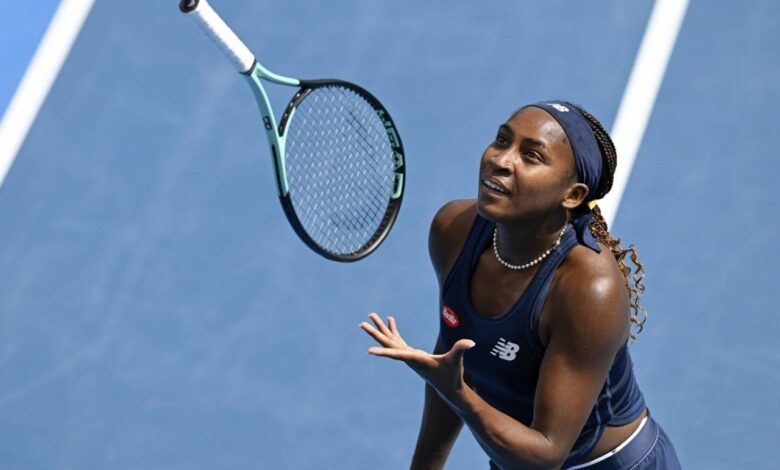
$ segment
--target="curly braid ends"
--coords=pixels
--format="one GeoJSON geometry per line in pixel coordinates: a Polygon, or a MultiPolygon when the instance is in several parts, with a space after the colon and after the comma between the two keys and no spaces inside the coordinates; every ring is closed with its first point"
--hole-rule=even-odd
{"type": "MultiPolygon", "coordinates": [[[[630,297],[630,318],[632,326],[630,334],[632,341],[637,339],[643,328],[648,316],[646,309],[640,304],[640,299],[645,290],[643,281],[645,270],[640,260],[635,246],[631,245],[626,249],[620,244],[620,238],[615,238],[609,233],[607,224],[598,206],[593,209],[593,220],[590,227],[595,237],[609,247],[623,274],[630,297]],[[635,268],[633,273],[626,260],[628,254],[635,268]]],[[[613,142],[609,135],[597,119],[579,106],[575,105],[577,109],[586,119],[589,123],[600,148],[604,164],[599,185],[595,193],[595,199],[601,199],[610,191],[614,180],[614,174],[617,163],[617,153],[613,142]]]]}

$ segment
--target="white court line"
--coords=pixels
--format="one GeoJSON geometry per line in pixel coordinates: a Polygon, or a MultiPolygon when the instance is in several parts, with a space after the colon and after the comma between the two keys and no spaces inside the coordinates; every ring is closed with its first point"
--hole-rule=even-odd
{"type": "Polygon", "coordinates": [[[25,73],[0,122],[0,188],[8,172],[58,74],[94,3],[94,0],[62,0],[59,5],[25,73]]]}
{"type": "Polygon", "coordinates": [[[611,134],[617,150],[618,160],[613,186],[609,194],[598,203],[608,225],[612,225],[628,181],[650,117],[673,49],[690,0],[656,0],[622,99],[611,134]]]}

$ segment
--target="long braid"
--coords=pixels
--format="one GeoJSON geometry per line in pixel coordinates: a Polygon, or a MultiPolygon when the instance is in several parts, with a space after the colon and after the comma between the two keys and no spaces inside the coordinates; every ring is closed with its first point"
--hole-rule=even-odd
{"type": "MultiPolygon", "coordinates": [[[[645,290],[643,280],[645,273],[644,268],[639,259],[636,247],[632,244],[627,249],[622,246],[619,238],[615,238],[609,233],[607,224],[598,206],[593,209],[593,220],[590,227],[595,237],[609,247],[623,274],[630,297],[630,320],[633,327],[630,333],[631,339],[635,340],[642,331],[648,316],[646,309],[640,304],[640,299],[645,290]],[[625,258],[628,253],[635,268],[633,275],[625,258]]],[[[609,135],[597,119],[579,106],[575,105],[577,109],[588,121],[598,142],[602,155],[604,166],[601,176],[600,184],[596,192],[595,199],[601,199],[610,191],[613,184],[615,170],[617,163],[617,153],[613,142],[609,135]]]]}

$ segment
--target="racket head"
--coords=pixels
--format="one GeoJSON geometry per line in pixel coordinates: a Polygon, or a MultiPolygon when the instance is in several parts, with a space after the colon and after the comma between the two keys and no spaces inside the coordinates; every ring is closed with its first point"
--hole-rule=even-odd
{"type": "Polygon", "coordinates": [[[406,182],[405,156],[400,136],[388,111],[373,95],[360,86],[341,80],[301,80],[299,91],[288,104],[279,123],[278,133],[285,142],[283,155],[287,192],[280,191],[280,201],[290,224],[301,239],[312,250],[330,260],[348,262],[359,260],[371,254],[386,238],[399,213],[406,182]]]}

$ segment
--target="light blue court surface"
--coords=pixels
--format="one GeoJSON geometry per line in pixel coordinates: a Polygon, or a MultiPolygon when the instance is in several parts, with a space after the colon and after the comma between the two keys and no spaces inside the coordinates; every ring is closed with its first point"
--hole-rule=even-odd
{"type": "MultiPolygon", "coordinates": [[[[409,156],[407,192],[398,223],[380,250],[359,264],[334,264],[311,253],[293,234],[277,201],[271,163],[250,90],[221,54],[177,8],[176,1],[142,0],[97,2],[0,191],[0,467],[15,469],[185,469],[252,468],[397,469],[407,467],[415,444],[422,406],[423,383],[403,365],[367,356],[371,341],[356,327],[369,311],[395,315],[409,343],[430,349],[438,328],[436,282],[426,254],[428,223],[444,201],[476,195],[478,158],[497,127],[518,105],[553,96],[578,101],[611,128],[653,1],[448,2],[310,1],[212,1],[215,7],[271,69],[289,76],[345,78],[371,89],[392,111],[409,156]]],[[[645,302],[651,316],[633,351],[637,375],[653,414],[673,439],[685,469],[773,469],[780,458],[780,352],[775,280],[778,235],[779,111],[780,3],[772,0],[741,2],[692,0],[612,232],[637,247],[647,272],[645,302]]],[[[5,106],[31,52],[48,18],[27,16],[28,3],[4,1],[0,102],[5,106]],[[11,23],[26,40],[16,42],[5,27],[11,23]]],[[[446,468],[464,470],[487,468],[487,459],[468,431],[463,431],[446,468]]],[[[290,98],[288,88],[270,87],[277,110],[290,98]]]]}
{"type": "Polygon", "coordinates": [[[0,67],[2,71],[0,75],[0,115],[9,103],[14,91],[19,83],[30,60],[54,13],[58,4],[58,0],[38,0],[21,2],[17,0],[0,0],[0,9],[3,13],[0,17],[0,67]]]}

